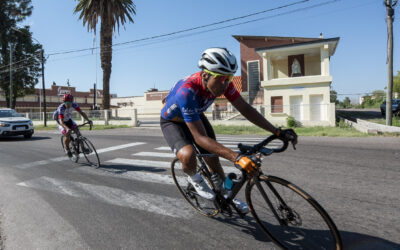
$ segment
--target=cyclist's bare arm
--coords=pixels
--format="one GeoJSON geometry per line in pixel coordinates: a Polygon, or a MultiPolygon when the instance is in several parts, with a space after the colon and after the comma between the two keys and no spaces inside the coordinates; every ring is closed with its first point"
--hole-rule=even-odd
{"type": "Polygon", "coordinates": [[[259,127],[274,134],[278,133],[277,132],[277,129],[267,120],[255,109],[249,104],[240,96],[236,99],[236,100],[232,102],[232,105],[248,120],[259,127]]]}
{"type": "Polygon", "coordinates": [[[70,129],[64,122],[62,118],[59,118],[59,124],[68,132],[70,129]]]}
{"type": "MultiPolygon", "coordinates": [[[[246,118],[251,122],[259,127],[276,135],[278,135],[278,129],[276,128],[257,111],[240,96],[236,99],[236,100],[232,102],[232,105],[246,118]]],[[[294,145],[297,144],[297,140],[291,136],[292,135],[287,134],[285,139],[291,140],[294,145]]]]}
{"type": "Polygon", "coordinates": [[[201,120],[197,120],[199,121],[192,122],[188,122],[186,123],[193,136],[195,141],[199,146],[212,153],[224,158],[233,162],[235,162],[236,158],[239,154],[235,152],[224,146],[211,138],[207,136],[206,131],[203,124],[201,120]]]}
{"type": "Polygon", "coordinates": [[[83,115],[83,117],[86,121],[90,121],[86,113],[81,110],[78,110],[78,112],[82,117],[83,115]]]}

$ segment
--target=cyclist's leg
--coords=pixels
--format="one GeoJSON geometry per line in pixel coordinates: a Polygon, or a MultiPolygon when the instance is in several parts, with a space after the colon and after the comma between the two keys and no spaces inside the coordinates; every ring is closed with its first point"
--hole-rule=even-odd
{"type": "Polygon", "coordinates": [[[191,135],[190,137],[190,132],[185,124],[166,120],[161,118],[160,124],[164,137],[171,149],[177,156],[181,162],[183,171],[190,176],[196,175],[196,167],[197,163],[196,156],[194,149],[192,145],[193,141],[191,135]]]}
{"type": "MultiPolygon", "coordinates": [[[[225,174],[224,172],[218,156],[214,156],[216,157],[204,157],[204,158],[212,173],[218,173],[218,174],[222,180],[223,181],[225,181],[225,174]]],[[[216,140],[216,136],[211,124],[210,123],[207,118],[204,114],[201,114],[200,117],[206,130],[207,136],[215,140],[216,140]]],[[[198,146],[199,149],[202,154],[210,154],[208,151],[198,146]]]]}
{"type": "Polygon", "coordinates": [[[187,181],[188,181],[200,196],[206,199],[211,200],[215,199],[215,195],[201,174],[196,171],[197,164],[196,153],[193,146],[194,141],[189,129],[185,123],[180,123],[164,120],[166,119],[161,118],[160,124],[164,137],[171,148],[175,153],[179,159],[182,165],[182,169],[185,174],[188,175],[187,181]]]}
{"type": "MultiPolygon", "coordinates": [[[[69,149],[69,144],[70,140],[71,130],[67,132],[67,130],[66,132],[64,128],[62,133],[65,135],[65,146],[68,151],[69,149]]],[[[67,127],[71,129],[74,125],[74,123],[76,127],[76,125],[71,119],[66,122],[64,122],[67,127]]]]}

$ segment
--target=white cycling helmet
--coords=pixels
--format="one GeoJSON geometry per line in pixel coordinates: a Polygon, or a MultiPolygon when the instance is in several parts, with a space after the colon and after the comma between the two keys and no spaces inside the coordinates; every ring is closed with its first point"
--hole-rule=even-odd
{"type": "Polygon", "coordinates": [[[222,74],[235,74],[238,67],[237,63],[236,58],[232,53],[225,48],[209,48],[204,51],[198,63],[198,67],[204,69],[214,72],[222,74]]]}

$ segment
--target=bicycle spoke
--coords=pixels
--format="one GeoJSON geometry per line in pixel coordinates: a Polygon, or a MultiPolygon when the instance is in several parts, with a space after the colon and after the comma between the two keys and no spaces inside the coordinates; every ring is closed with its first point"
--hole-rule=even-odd
{"type": "Polygon", "coordinates": [[[281,179],[273,177],[264,177],[260,179],[259,184],[255,184],[248,190],[246,190],[252,212],[258,223],[271,239],[285,248],[296,249],[337,249],[338,234],[334,225],[326,213],[313,199],[296,187],[281,179]],[[264,197],[267,196],[273,208],[272,212],[264,197]],[[279,223],[276,217],[279,217],[279,223]]]}
{"type": "Polygon", "coordinates": [[[206,199],[197,194],[197,193],[191,185],[187,180],[187,175],[182,171],[181,164],[178,160],[174,160],[171,166],[171,170],[174,181],[178,188],[178,189],[185,199],[192,207],[196,209],[196,211],[203,215],[208,216],[214,216],[219,212],[215,207],[214,202],[206,199]]]}

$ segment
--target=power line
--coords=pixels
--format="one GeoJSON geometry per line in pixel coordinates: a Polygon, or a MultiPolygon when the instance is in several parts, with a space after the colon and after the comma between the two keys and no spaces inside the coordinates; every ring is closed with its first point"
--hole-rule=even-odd
{"type": "MultiPolygon", "coordinates": [[[[233,27],[249,23],[272,18],[279,16],[286,15],[315,8],[334,3],[341,0],[333,0],[289,11],[277,14],[270,16],[259,18],[247,21],[224,26],[197,32],[187,34],[183,34],[177,37],[167,37],[174,35],[214,25],[228,22],[268,12],[275,10],[284,8],[301,3],[308,2],[308,0],[301,1],[258,12],[239,17],[229,19],[221,21],[184,30],[169,33],[145,38],[135,40],[126,42],[118,43],[114,44],[110,46],[96,47],[74,50],[63,52],[53,53],[47,54],[47,58],[52,55],[57,55],[73,53],[86,51],[91,50],[98,48],[109,48],[115,46],[119,46],[137,42],[159,39],[160,38],[164,38],[157,41],[154,41],[143,44],[138,44],[123,48],[119,49],[101,51],[96,54],[100,54],[105,53],[112,51],[118,51],[133,48],[151,45],[158,43],[171,41],[172,40],[183,38],[200,34],[219,30],[233,27]]],[[[78,58],[93,55],[93,53],[89,53],[91,54],[87,54],[64,58],[57,59],[48,61],[50,62],[74,58],[78,58]]],[[[12,64],[13,65],[23,61],[31,59],[33,56],[12,64]]],[[[11,65],[7,65],[0,67],[1,68],[9,67],[11,65]]],[[[0,73],[9,72],[9,70],[1,72],[0,73]]]]}
{"type": "Polygon", "coordinates": [[[142,41],[150,40],[158,38],[165,37],[182,33],[199,29],[224,23],[229,22],[236,20],[243,19],[248,17],[257,15],[285,8],[304,3],[309,1],[311,0],[302,0],[289,4],[283,5],[273,8],[268,9],[254,13],[249,14],[216,22],[204,25],[194,27],[169,33],[138,39],[125,42],[117,43],[110,45],[100,47],[80,49],[61,52],[49,53],[48,56],[55,55],[73,53],[79,52],[96,49],[97,48],[103,48],[119,46],[127,44],[134,43],[142,41]]]}
{"type": "MultiPolygon", "coordinates": [[[[262,20],[268,19],[279,16],[290,14],[297,12],[308,10],[313,8],[322,7],[320,6],[331,4],[341,0],[333,0],[313,5],[298,9],[277,14],[272,16],[264,17],[247,21],[234,24],[216,28],[196,32],[188,34],[183,34],[177,37],[167,38],[157,41],[155,41],[144,44],[133,45],[125,48],[111,50],[101,51],[97,53],[99,54],[106,53],[112,51],[117,51],[132,48],[150,45],[162,42],[165,42],[181,38],[183,38],[209,32],[215,31],[245,24],[262,20]]],[[[92,47],[94,48],[78,50],[49,54],[50,55],[57,55],[65,53],[65,54],[69,53],[86,51],[88,50],[92,50],[100,47],[92,47]]],[[[115,44],[113,46],[131,43],[141,41],[148,40],[151,38],[146,38],[144,39],[140,39],[133,41],[115,44]]],[[[92,54],[93,53],[89,54],[81,55],[74,57],[70,57],[66,59],[84,57],[92,54]]],[[[151,39],[156,39],[161,38],[166,36],[164,35],[158,35],[160,36],[155,36],[151,39]]],[[[102,46],[105,47],[111,47],[109,46],[102,46]]],[[[179,34],[176,31],[175,34],[179,34]]],[[[209,24],[205,26],[210,26],[209,24]]]]}
{"type": "Polygon", "coordinates": [[[33,55],[29,57],[23,59],[19,61],[14,62],[11,64],[1,66],[0,69],[1,71],[1,69],[9,67],[19,63],[22,62],[33,59],[34,58],[39,56],[40,52],[38,52],[33,55]]]}

